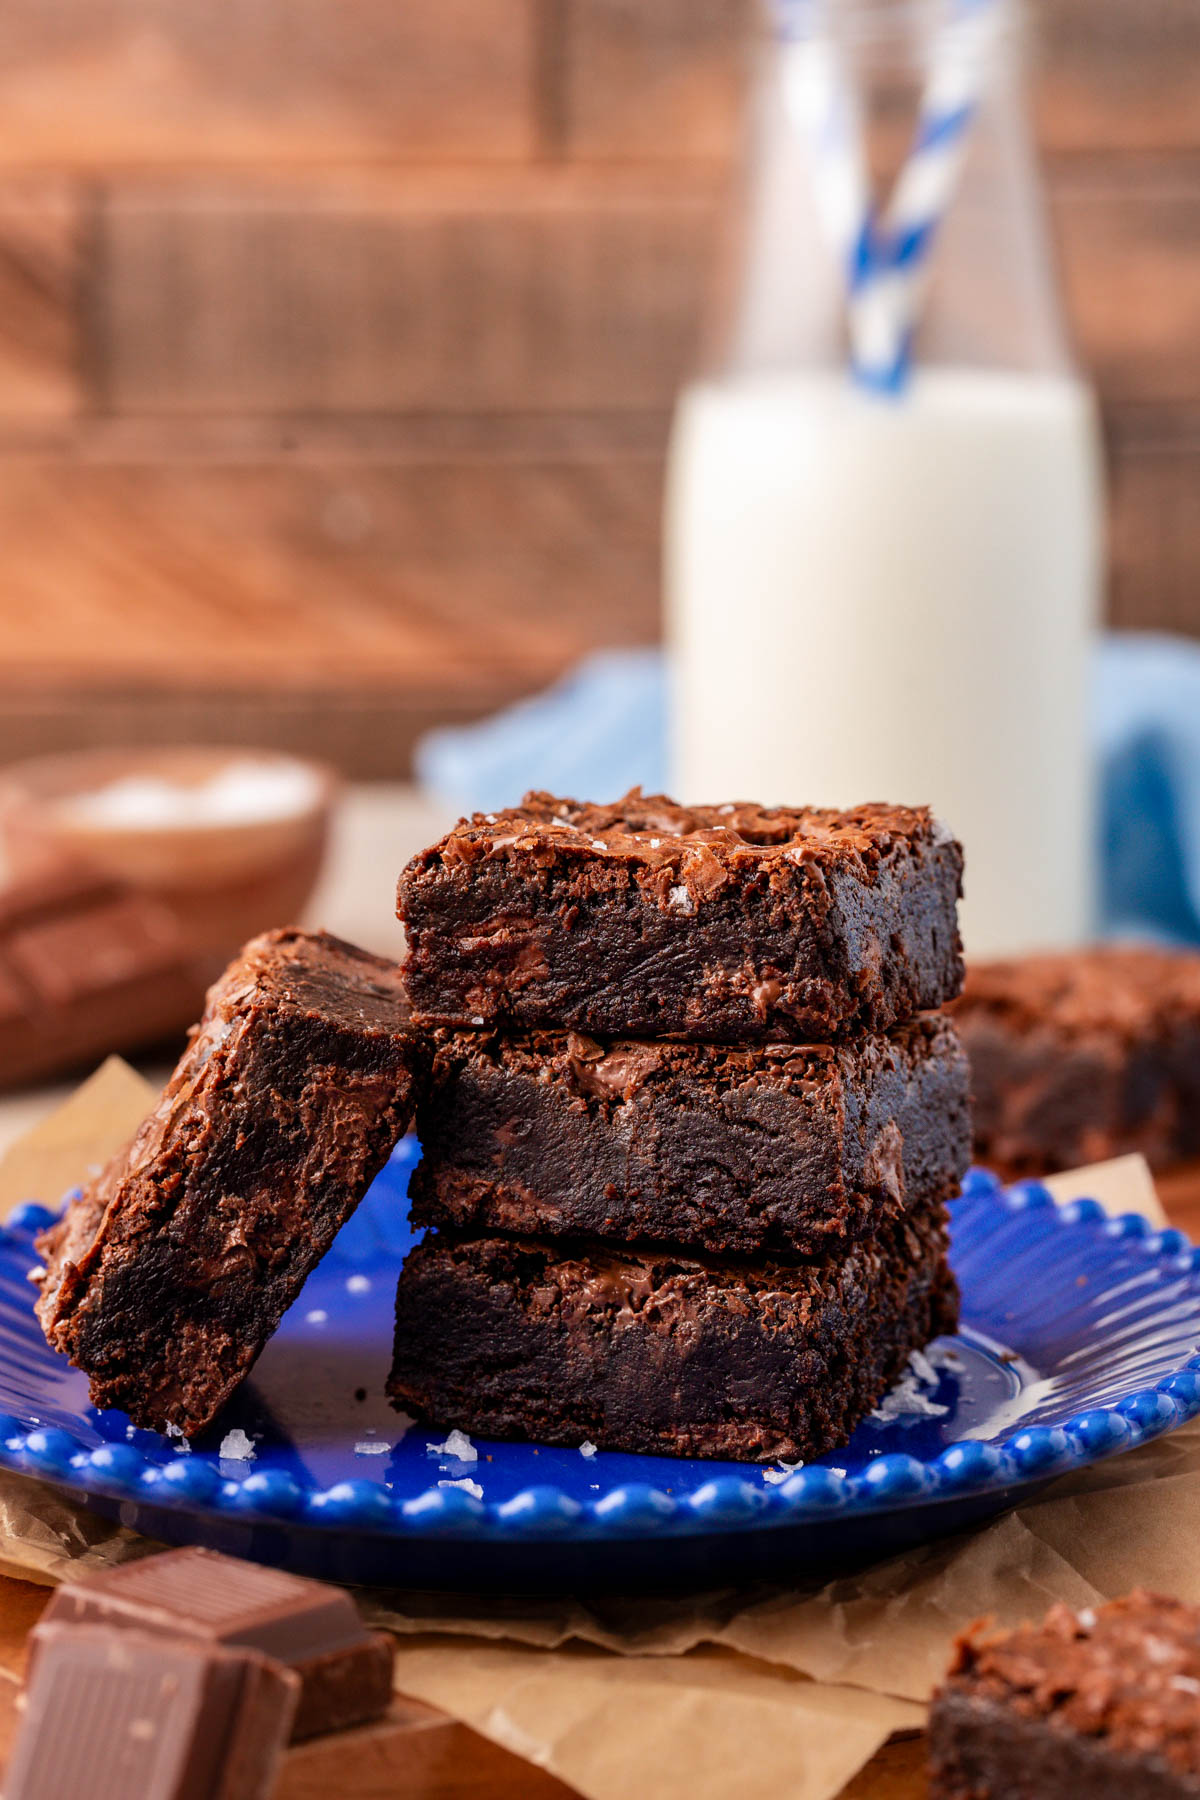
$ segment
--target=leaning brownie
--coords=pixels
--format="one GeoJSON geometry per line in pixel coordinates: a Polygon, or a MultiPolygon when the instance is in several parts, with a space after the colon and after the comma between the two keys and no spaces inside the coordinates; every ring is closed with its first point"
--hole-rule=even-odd
{"type": "Polygon", "coordinates": [[[1085,1794],[1092,1800],[1181,1800],[1200,1796],[1200,1611],[1176,1601],[1140,1592],[1077,1616],[1062,1604],[1052,1609],[1041,1626],[998,1633],[975,1626],[958,1641],[948,1680],[935,1698],[930,1717],[930,1800],[1058,1800],[1062,1795],[1085,1794]]]}
{"type": "Polygon", "coordinates": [[[158,1104],[128,1146],[39,1241],[46,1264],[37,1311],[47,1339],[89,1375],[93,1403],[123,1409],[139,1425],[194,1434],[207,1425],[251,1365],[410,1121],[416,1052],[396,967],[329,935],[271,932],[251,942],[210,992],[203,1019],[158,1104]]]}
{"type": "Polygon", "coordinates": [[[962,972],[956,918],[962,863],[961,848],[926,810],[871,805],[844,812],[737,805],[686,807],[634,790],[612,806],[590,805],[532,792],[518,808],[461,821],[440,843],[412,860],[399,880],[398,911],[409,932],[405,978],[416,1015],[424,1023],[568,1028],[602,1036],[680,1037],[711,1042],[826,1041],[853,1029],[877,1031],[957,994],[962,972]]]}
{"type": "Polygon", "coordinates": [[[891,1222],[875,1238],[813,1263],[719,1262],[664,1250],[628,1251],[500,1237],[429,1236],[406,1259],[397,1291],[395,1358],[388,1391],[396,1405],[437,1423],[491,1436],[573,1445],[585,1440],[624,1451],[747,1460],[806,1459],[843,1444],[902,1371],[912,1351],[956,1324],[956,1292],[946,1261],[945,1210],[933,1206],[917,1217],[891,1222]]]}
{"type": "Polygon", "coordinates": [[[910,1207],[952,1197],[970,1158],[967,1061],[953,1027],[942,1015],[925,1015],[882,1036],[861,1036],[841,1045],[741,1047],[625,1040],[604,1044],[576,1034],[435,1031],[431,1036],[431,1073],[416,1116],[424,1157],[410,1184],[414,1222],[463,1230],[659,1242],[739,1255],[768,1251],[809,1254],[871,1233],[910,1207]]]}
{"type": "Polygon", "coordinates": [[[1072,952],[1050,953],[970,966],[963,996],[954,1010],[971,1062],[977,1158],[1011,1175],[1039,1175],[1139,1150],[1158,1169],[1200,1154],[1200,954],[1140,947],[1099,946],[1072,952]]]}

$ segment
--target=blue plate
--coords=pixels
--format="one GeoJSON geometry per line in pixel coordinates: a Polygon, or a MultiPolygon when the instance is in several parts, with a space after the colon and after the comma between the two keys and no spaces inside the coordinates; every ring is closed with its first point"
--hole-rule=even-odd
{"type": "Polygon", "coordinates": [[[32,1475],[156,1538],[209,1544],[264,1561],[353,1581],[489,1588],[718,1582],[812,1572],[921,1541],[998,1511],[1039,1482],[1141,1443],[1200,1412],[1200,1255],[1177,1230],[1157,1231],[1136,1214],[1110,1220],[1092,1200],[1057,1208],[1044,1188],[1029,1182],[1006,1190],[987,1172],[973,1171],[953,1207],[953,1259],[963,1291],[962,1332],[937,1342],[845,1449],[797,1470],[477,1441],[465,1460],[446,1447],[446,1431],[402,1422],[384,1401],[396,1270],[411,1240],[404,1197],[416,1147],[406,1141],[310,1282],[219,1424],[190,1450],[88,1406],[85,1379],[46,1347],[31,1311],[32,1235],[51,1215],[27,1206],[0,1234],[0,1465],[32,1475]],[[252,1444],[252,1461],[230,1453],[252,1444]]]}

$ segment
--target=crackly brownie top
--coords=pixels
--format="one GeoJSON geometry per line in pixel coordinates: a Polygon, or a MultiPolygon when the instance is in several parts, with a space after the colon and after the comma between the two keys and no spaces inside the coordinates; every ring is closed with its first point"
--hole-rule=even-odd
{"type": "Polygon", "coordinates": [[[813,808],[766,808],[750,802],[685,807],[664,796],[644,794],[637,787],[610,805],[581,802],[535,791],[527,794],[519,807],[462,819],[441,842],[414,859],[406,873],[440,865],[473,864],[485,859],[519,857],[543,865],[599,857],[616,858],[654,870],[677,867],[703,890],[705,873],[715,888],[735,870],[780,863],[852,864],[870,869],[900,846],[918,850],[947,848],[955,841],[927,808],[870,804],[843,811],[813,808]]]}
{"type": "Polygon", "coordinates": [[[976,1624],[958,1639],[950,1672],[949,1690],[1003,1705],[1028,1718],[1044,1720],[1061,1729],[1100,1739],[1125,1754],[1158,1756],[1179,1773],[1200,1775],[1200,1609],[1140,1590],[1091,1612],[1055,1605],[1040,1626],[1024,1625],[1013,1631],[994,1631],[976,1624]]]}
{"type": "Polygon", "coordinates": [[[1071,1038],[1101,1034],[1136,1040],[1188,1019],[1200,1024],[1200,954],[1135,945],[1098,945],[1072,951],[1050,952],[968,965],[963,995],[952,1007],[963,1025],[985,1018],[1022,1035],[1040,1030],[1071,1038]]]}

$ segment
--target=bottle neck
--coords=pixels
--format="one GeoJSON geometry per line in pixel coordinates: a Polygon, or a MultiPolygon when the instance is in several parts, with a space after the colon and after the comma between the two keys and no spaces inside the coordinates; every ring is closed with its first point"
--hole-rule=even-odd
{"type": "Polygon", "coordinates": [[[1016,0],[769,0],[774,27],[764,49],[754,112],[754,138],[733,254],[727,260],[712,365],[730,374],[772,367],[842,365],[872,385],[900,388],[921,360],[1062,371],[1067,367],[1019,67],[1016,0]]]}
{"type": "Polygon", "coordinates": [[[977,115],[1000,94],[1011,113],[1020,107],[1021,71],[1020,0],[765,0],[769,29],[762,62],[765,83],[783,82],[788,111],[830,151],[830,114],[836,111],[835,129],[846,132],[848,112],[876,194],[895,179],[919,132],[962,125],[963,115],[977,115]]]}

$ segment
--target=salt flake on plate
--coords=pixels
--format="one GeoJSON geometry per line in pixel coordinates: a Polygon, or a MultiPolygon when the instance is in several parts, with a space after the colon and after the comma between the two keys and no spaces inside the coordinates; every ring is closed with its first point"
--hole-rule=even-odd
{"type": "Polygon", "coordinates": [[[780,1461],[777,1467],[764,1467],[761,1472],[765,1482],[771,1485],[779,1485],[786,1481],[793,1474],[804,1466],[803,1460],[791,1463],[780,1461]]]}
{"type": "Polygon", "coordinates": [[[474,1462],[478,1460],[478,1452],[467,1435],[458,1429],[452,1429],[444,1443],[427,1443],[427,1452],[456,1459],[465,1462],[474,1462]]]}
{"type": "Polygon", "coordinates": [[[584,1440],[579,1447],[580,1454],[586,1458],[593,1458],[597,1453],[597,1446],[589,1440],[584,1440]]]}
{"type": "Polygon", "coordinates": [[[361,1456],[380,1455],[388,1452],[389,1446],[387,1440],[364,1440],[354,1443],[354,1455],[361,1456]]]}
{"type": "Polygon", "coordinates": [[[897,1423],[903,1426],[916,1423],[923,1419],[943,1417],[949,1413],[950,1405],[937,1402],[923,1389],[931,1385],[936,1388],[938,1379],[937,1370],[920,1350],[911,1353],[909,1368],[869,1416],[876,1423],[897,1423]]]}
{"type": "Polygon", "coordinates": [[[245,1432],[236,1427],[222,1439],[218,1454],[221,1460],[241,1461],[254,1459],[255,1453],[253,1444],[245,1432]]]}

